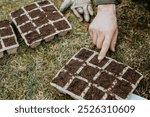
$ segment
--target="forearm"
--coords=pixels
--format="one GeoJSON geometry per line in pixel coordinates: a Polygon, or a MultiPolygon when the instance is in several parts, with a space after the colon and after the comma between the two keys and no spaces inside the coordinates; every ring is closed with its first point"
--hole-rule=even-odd
{"type": "Polygon", "coordinates": [[[122,0],[95,0],[96,5],[105,4],[117,4],[121,3],[122,0]]]}

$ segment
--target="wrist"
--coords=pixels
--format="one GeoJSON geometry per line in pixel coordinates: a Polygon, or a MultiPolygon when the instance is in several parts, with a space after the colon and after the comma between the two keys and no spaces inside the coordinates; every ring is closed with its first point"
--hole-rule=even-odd
{"type": "Polygon", "coordinates": [[[103,11],[116,13],[116,5],[114,4],[104,4],[102,5],[98,5],[97,10],[97,12],[99,12],[103,11]]]}

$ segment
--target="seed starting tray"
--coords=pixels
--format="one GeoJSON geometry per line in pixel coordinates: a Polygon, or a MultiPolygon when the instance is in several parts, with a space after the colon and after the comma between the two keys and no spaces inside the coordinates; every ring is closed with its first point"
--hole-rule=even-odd
{"type": "Polygon", "coordinates": [[[143,75],[137,71],[128,66],[125,65],[111,58],[107,57],[106,57],[99,63],[98,58],[97,60],[98,54],[99,53],[92,50],[84,48],[82,48],[79,52],[72,57],[67,63],[57,74],[53,79],[51,83],[51,85],[57,89],[61,92],[69,95],[73,98],[75,99],[86,100],[116,100],[127,99],[129,95],[133,92],[143,77],[143,75]]]}
{"type": "Polygon", "coordinates": [[[16,36],[9,21],[5,20],[1,21],[0,22],[0,58],[4,57],[3,56],[4,51],[7,51],[8,54],[13,54],[17,52],[17,49],[19,45],[17,41],[16,36]]]}
{"type": "Polygon", "coordinates": [[[53,3],[48,0],[44,0],[44,1],[35,2],[31,4],[21,8],[11,13],[11,18],[13,22],[16,26],[22,37],[27,45],[32,47],[33,48],[37,47],[40,43],[43,39],[44,40],[47,42],[48,42],[53,39],[55,35],[63,36],[67,34],[67,32],[71,30],[72,28],[71,24],[68,21],[59,10],[55,7],[53,3]]]}

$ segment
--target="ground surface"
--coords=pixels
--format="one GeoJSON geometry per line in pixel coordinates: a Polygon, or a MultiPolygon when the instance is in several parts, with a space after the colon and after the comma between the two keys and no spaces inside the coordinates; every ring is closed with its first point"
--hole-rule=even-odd
{"type": "MultiPolygon", "coordinates": [[[[87,32],[88,24],[79,23],[72,13],[73,12],[69,12],[65,15],[69,20],[73,26],[71,33],[64,37],[57,37],[50,43],[46,43],[44,42],[37,48],[35,50],[27,47],[21,37],[17,34],[20,45],[17,55],[5,55],[5,57],[0,60],[0,99],[71,99],[70,97],[59,93],[59,92],[52,87],[50,85],[51,80],[58,71],[72,56],[74,54],[82,47],[86,47],[97,50],[93,45],[91,40],[87,32]]],[[[133,67],[141,72],[144,76],[144,78],[134,93],[135,93],[144,97],[150,99],[150,10],[146,9],[147,3],[141,4],[134,3],[129,0],[124,0],[122,4],[117,8],[118,14],[119,31],[120,31],[118,39],[117,49],[116,53],[109,52],[107,55],[115,59],[133,67]]],[[[17,9],[22,6],[29,4],[37,0],[0,0],[0,20],[5,19],[10,19],[9,14],[12,11],[17,9]]],[[[51,0],[59,7],[61,0],[51,0]]]]}

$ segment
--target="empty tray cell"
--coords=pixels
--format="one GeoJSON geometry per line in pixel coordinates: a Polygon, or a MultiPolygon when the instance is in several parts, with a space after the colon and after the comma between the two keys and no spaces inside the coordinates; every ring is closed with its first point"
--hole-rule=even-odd
{"type": "Polygon", "coordinates": [[[24,8],[26,11],[30,11],[37,8],[37,5],[35,3],[30,5],[24,7],[24,8]]]}
{"type": "Polygon", "coordinates": [[[37,31],[32,31],[34,32],[31,32],[25,36],[27,40],[28,43],[31,44],[36,41],[40,40],[40,36],[37,31]]]}
{"type": "Polygon", "coordinates": [[[72,77],[68,72],[60,72],[59,75],[51,82],[55,83],[60,86],[63,87],[67,84],[72,77]]]}
{"type": "Polygon", "coordinates": [[[124,74],[122,77],[128,81],[134,84],[136,84],[139,79],[140,79],[141,75],[142,74],[140,74],[134,70],[129,68],[124,74]]]}
{"type": "Polygon", "coordinates": [[[0,33],[1,37],[4,37],[9,35],[13,35],[13,32],[11,28],[9,27],[7,27],[3,29],[0,29],[0,33]]]}
{"type": "Polygon", "coordinates": [[[55,22],[54,25],[57,29],[57,30],[61,31],[59,30],[64,30],[68,28],[69,28],[69,24],[64,20],[60,20],[62,21],[55,22]]]}
{"type": "Polygon", "coordinates": [[[4,28],[9,26],[9,24],[10,26],[9,21],[5,20],[1,21],[0,22],[0,28],[4,28]]]}
{"type": "Polygon", "coordinates": [[[83,63],[76,60],[72,60],[63,68],[65,69],[71,73],[73,74],[77,72],[77,70],[81,67],[83,63]]]}
{"type": "MultiPolygon", "coordinates": [[[[127,99],[129,95],[133,92],[143,77],[142,75],[128,66],[125,65],[109,57],[107,57],[100,63],[98,63],[98,57],[97,57],[99,53],[95,51],[85,48],[81,48],[80,51],[75,54],[60,71],[64,71],[69,73],[72,77],[72,79],[67,81],[67,78],[65,84],[65,87],[60,87],[58,82],[62,82],[58,80],[56,81],[55,78],[59,76],[57,75],[53,78],[51,85],[58,89],[60,91],[64,93],[69,95],[75,99],[99,100],[103,99],[108,100],[114,100],[127,99]],[[55,81],[54,83],[53,81],[54,79],[55,81]]],[[[59,73],[58,74],[62,77],[64,76],[59,73]]]]}
{"type": "Polygon", "coordinates": [[[12,46],[17,44],[15,38],[16,37],[11,37],[3,39],[3,42],[6,48],[7,47],[12,46]]]}
{"type": "Polygon", "coordinates": [[[68,88],[67,91],[68,89],[71,93],[72,92],[77,95],[80,96],[85,89],[88,85],[88,83],[86,83],[86,82],[79,79],[75,78],[71,83],[68,88]]]}
{"type": "Polygon", "coordinates": [[[113,83],[116,78],[112,75],[109,74],[105,72],[102,72],[98,78],[96,79],[95,83],[99,86],[103,87],[103,88],[107,89],[111,87],[113,83]]]}
{"type": "Polygon", "coordinates": [[[116,75],[120,75],[118,74],[122,73],[123,70],[126,66],[122,64],[118,63],[114,61],[112,61],[106,68],[106,70],[110,72],[115,74],[116,75]]]}
{"type": "Polygon", "coordinates": [[[11,13],[11,16],[15,18],[16,17],[18,17],[25,13],[22,8],[19,9],[11,13]]]}
{"type": "Polygon", "coordinates": [[[109,61],[109,59],[105,57],[101,62],[99,62],[98,57],[98,55],[96,55],[91,59],[90,63],[91,63],[97,66],[102,67],[109,61]]]}
{"type": "Polygon", "coordinates": [[[38,5],[43,6],[51,4],[48,0],[43,1],[39,2],[38,1],[38,5]]]}
{"type": "Polygon", "coordinates": [[[29,19],[26,15],[22,15],[22,16],[16,18],[16,21],[17,25],[20,25],[28,21],[29,19]]]}
{"type": "Polygon", "coordinates": [[[80,59],[83,60],[87,60],[93,53],[94,52],[84,49],[82,49],[75,57],[80,59]]]}
{"type": "Polygon", "coordinates": [[[88,91],[84,97],[84,99],[89,100],[101,100],[105,93],[97,88],[93,86],[91,86],[88,91]]]}
{"type": "Polygon", "coordinates": [[[80,76],[90,81],[92,81],[94,77],[99,71],[99,70],[100,69],[96,68],[86,65],[81,71],[79,74],[79,76],[80,76]]]}
{"type": "Polygon", "coordinates": [[[21,32],[22,30],[22,33],[24,33],[34,30],[36,27],[30,22],[25,24],[21,26],[20,27],[21,32]]]}
{"type": "Polygon", "coordinates": [[[55,7],[52,5],[49,6],[41,8],[43,9],[45,13],[52,13],[57,11],[55,7]]]}
{"type": "Polygon", "coordinates": [[[54,28],[51,24],[49,24],[39,29],[40,31],[41,36],[44,37],[48,36],[55,33],[56,32],[54,28]]]}
{"type": "Polygon", "coordinates": [[[59,10],[55,7],[53,3],[52,3],[48,0],[44,0],[46,1],[41,1],[35,2],[31,4],[21,8],[20,9],[15,11],[12,13],[11,14],[11,18],[25,42],[26,44],[32,48],[34,48],[38,46],[41,42],[43,40],[45,40],[47,42],[48,42],[53,39],[54,39],[55,35],[62,36],[66,35],[72,28],[69,22],[68,21],[59,10]],[[53,24],[62,20],[63,20],[64,26],[63,24],[57,27],[61,29],[62,30],[56,30],[56,28],[53,24]],[[38,36],[34,36],[37,38],[30,38],[30,32],[33,32],[36,31],[40,34],[38,36]],[[38,39],[38,43],[37,41],[38,39]]]}
{"type": "Polygon", "coordinates": [[[112,90],[113,93],[124,99],[127,98],[127,97],[130,93],[133,88],[132,88],[131,84],[123,80],[117,80],[117,82],[113,89],[112,90]]]}

